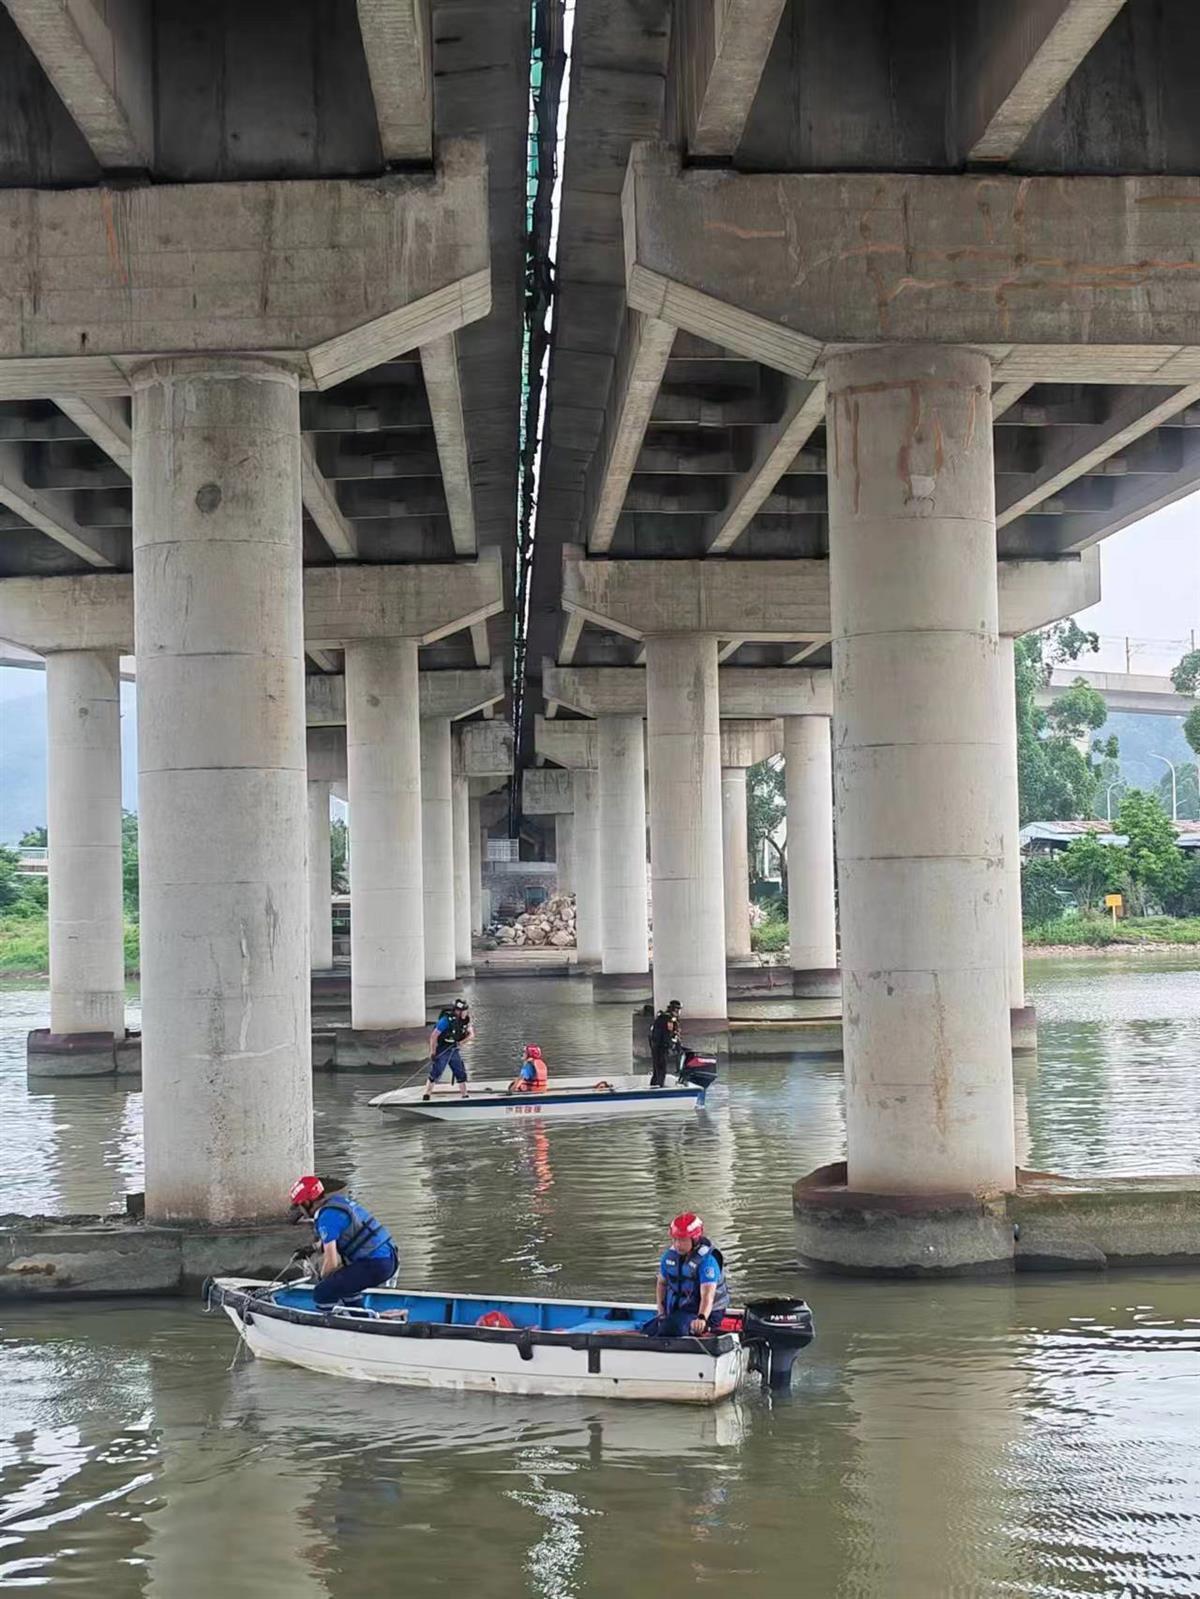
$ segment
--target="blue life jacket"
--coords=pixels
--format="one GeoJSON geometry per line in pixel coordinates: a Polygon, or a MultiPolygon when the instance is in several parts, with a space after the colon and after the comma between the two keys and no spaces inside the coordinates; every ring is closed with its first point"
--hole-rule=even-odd
{"type": "Polygon", "coordinates": [[[395,1246],[386,1228],[367,1210],[347,1195],[337,1194],[325,1197],[317,1212],[318,1217],[325,1210],[335,1210],[349,1217],[349,1224],[335,1240],[339,1256],[345,1265],[370,1258],[383,1257],[389,1249],[395,1254],[395,1246]]]}
{"type": "Polygon", "coordinates": [[[665,1307],[667,1315],[679,1311],[699,1312],[701,1288],[700,1273],[701,1262],[710,1255],[716,1262],[721,1275],[716,1285],[710,1318],[715,1320],[729,1307],[730,1297],[723,1269],[723,1257],[707,1237],[701,1237],[687,1256],[682,1256],[673,1248],[666,1251],[662,1258],[660,1269],[666,1286],[665,1307]]]}

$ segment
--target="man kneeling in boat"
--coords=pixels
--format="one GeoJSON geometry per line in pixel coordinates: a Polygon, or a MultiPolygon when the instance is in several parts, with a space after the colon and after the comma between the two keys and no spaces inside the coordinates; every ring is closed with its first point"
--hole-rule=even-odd
{"type": "Polygon", "coordinates": [[[323,1182],[314,1175],[300,1177],[291,1190],[291,1200],[313,1223],[321,1249],[320,1274],[312,1293],[317,1307],[326,1308],[387,1281],[398,1268],[398,1253],[388,1231],[367,1209],[343,1192],[327,1194],[323,1182]]]}
{"type": "Polygon", "coordinates": [[[656,1289],[657,1316],[640,1329],[646,1335],[670,1338],[705,1334],[718,1327],[730,1301],[721,1253],[705,1235],[702,1221],[695,1213],[685,1212],[675,1217],[670,1226],[670,1245],[661,1257],[656,1289]]]}
{"type": "Polygon", "coordinates": [[[526,1045],[522,1065],[517,1076],[509,1085],[509,1092],[545,1092],[548,1081],[548,1069],[539,1047],[535,1044],[526,1045]]]}

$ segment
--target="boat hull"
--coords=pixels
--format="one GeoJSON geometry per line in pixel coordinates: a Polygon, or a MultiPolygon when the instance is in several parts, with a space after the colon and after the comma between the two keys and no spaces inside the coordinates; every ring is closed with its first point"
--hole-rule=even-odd
{"type": "MultiPolygon", "coordinates": [[[[730,1335],[671,1341],[641,1338],[636,1332],[574,1335],[569,1327],[559,1333],[486,1330],[470,1327],[430,1326],[419,1337],[410,1325],[402,1334],[380,1328],[386,1317],[351,1325],[340,1310],[334,1318],[275,1311],[270,1302],[255,1302],[246,1291],[260,1286],[222,1279],[211,1290],[256,1356],[347,1379],[462,1391],[654,1401],[704,1405],[717,1403],[735,1390],[748,1368],[749,1350],[730,1335]]],[[[369,1296],[377,1304],[385,1300],[387,1291],[369,1296]]]]}
{"type": "Polygon", "coordinates": [[[537,1093],[516,1094],[504,1092],[504,1084],[475,1084],[466,1100],[452,1090],[442,1090],[425,1100],[422,1088],[402,1089],[375,1096],[369,1104],[390,1113],[457,1123],[541,1121],[555,1119],[631,1117],[695,1111],[705,1103],[705,1089],[694,1085],[649,1089],[645,1079],[619,1079],[611,1092],[582,1086],[537,1093]]]}

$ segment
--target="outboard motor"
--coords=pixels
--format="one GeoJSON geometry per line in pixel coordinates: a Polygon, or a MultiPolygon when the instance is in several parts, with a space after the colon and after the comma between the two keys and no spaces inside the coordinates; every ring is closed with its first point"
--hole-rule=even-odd
{"type": "Polygon", "coordinates": [[[695,1086],[707,1090],[717,1078],[718,1073],[716,1057],[704,1056],[693,1050],[681,1047],[676,1072],[676,1079],[679,1084],[695,1086]]]}
{"type": "Polygon", "coordinates": [[[797,1354],[814,1340],[813,1314],[805,1301],[783,1298],[771,1298],[748,1303],[745,1307],[741,1337],[751,1351],[750,1368],[762,1374],[764,1386],[779,1391],[790,1387],[793,1364],[797,1354]]]}

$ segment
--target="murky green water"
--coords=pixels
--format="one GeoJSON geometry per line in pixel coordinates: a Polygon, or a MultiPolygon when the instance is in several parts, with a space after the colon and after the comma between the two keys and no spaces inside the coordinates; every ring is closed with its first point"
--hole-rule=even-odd
{"type": "MultiPolygon", "coordinates": [[[[733,1591],[759,1599],[1014,1595],[1200,1595],[1200,1276],[1117,1275],[911,1286],[808,1281],[819,1330],[788,1399],[749,1393],[715,1411],[370,1389],[232,1357],[232,1329],[184,1302],[4,1312],[0,1326],[0,1585],[117,1596],[431,1594],[447,1583],[484,1596],[665,1595],[733,1591]]],[[[738,1065],[705,1114],[679,1122],[467,1128],[384,1123],[363,1103],[375,1080],[318,1080],[318,1165],[345,1174],[399,1234],[407,1282],[451,1288],[648,1295],[663,1219],[689,1203],[726,1248],[738,1291],[797,1285],[787,1199],[792,1178],[842,1149],[841,1086],[834,1064],[738,1065]]],[[[1019,1141],[1027,1164],[1076,1172],[1200,1170],[1200,974],[1181,962],[1085,960],[1033,967],[1042,1027],[1039,1060],[1017,1065],[1019,1141]]],[[[24,1083],[23,1028],[42,1019],[42,995],[0,990],[0,1209],[93,1210],[140,1186],[140,1095],[86,1084],[29,1094],[24,1083]]],[[[555,1067],[601,1076],[629,1060],[624,1009],[586,1006],[581,984],[487,984],[477,997],[476,1070],[505,1071],[521,1041],[535,1036],[555,1067]]]]}

